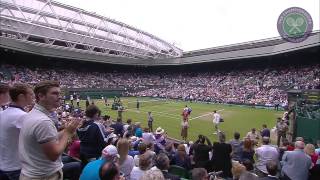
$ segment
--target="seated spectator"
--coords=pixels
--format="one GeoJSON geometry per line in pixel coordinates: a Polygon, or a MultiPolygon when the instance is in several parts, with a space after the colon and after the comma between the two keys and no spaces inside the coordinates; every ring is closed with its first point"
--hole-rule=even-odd
{"type": "Polygon", "coordinates": [[[141,142],[138,144],[138,147],[139,155],[135,155],[134,158],[134,163],[137,168],[139,165],[139,160],[141,155],[145,154],[145,153],[147,150],[147,145],[145,143],[141,142]]]}
{"type": "Polygon", "coordinates": [[[152,143],[152,145],[155,141],[155,138],[153,134],[151,133],[149,128],[144,128],[144,130],[142,134],[142,138],[145,144],[152,143]]]}
{"type": "Polygon", "coordinates": [[[190,170],[191,168],[191,161],[189,157],[186,153],[186,150],[184,144],[179,144],[176,152],[173,158],[172,163],[174,165],[175,165],[185,168],[186,170],[190,170]]]}
{"type": "Polygon", "coordinates": [[[164,134],[165,130],[160,127],[159,126],[156,130],[155,135],[155,143],[154,150],[157,154],[158,153],[162,150],[163,151],[165,150],[166,142],[166,138],[164,134]]]}
{"type": "Polygon", "coordinates": [[[206,169],[202,168],[194,168],[192,171],[192,180],[208,180],[209,178],[209,176],[206,169]]]}
{"type": "Polygon", "coordinates": [[[140,156],[139,161],[139,165],[138,167],[134,167],[132,171],[131,170],[130,180],[140,180],[140,179],[146,171],[150,169],[152,164],[152,158],[151,154],[145,153],[141,155],[140,156]]]}
{"type": "Polygon", "coordinates": [[[231,156],[233,160],[237,161],[241,161],[242,150],[243,146],[243,141],[240,140],[240,133],[236,132],[234,134],[234,139],[229,142],[229,143],[232,147],[232,151],[231,156]]]}
{"type": "Polygon", "coordinates": [[[124,177],[120,175],[120,171],[119,167],[116,163],[112,162],[105,161],[99,169],[99,176],[101,180],[125,180],[125,178],[124,177]]]}
{"type": "Polygon", "coordinates": [[[239,179],[242,173],[243,175],[243,173],[247,171],[246,170],[245,166],[236,161],[234,161],[233,160],[232,165],[231,171],[233,176],[233,180],[239,180],[239,179]]]}
{"type": "Polygon", "coordinates": [[[102,154],[100,159],[90,162],[85,166],[80,177],[80,180],[100,180],[99,175],[99,170],[105,162],[117,162],[118,158],[118,152],[116,147],[112,145],[109,145],[103,149],[102,154]]]}
{"type": "Polygon", "coordinates": [[[106,145],[104,133],[101,131],[100,127],[97,123],[96,121],[98,121],[100,116],[101,111],[100,111],[98,107],[94,105],[89,105],[86,110],[85,112],[86,120],[83,124],[77,131],[78,136],[80,140],[80,158],[84,167],[87,163],[93,160],[95,160],[99,158],[101,154],[101,152],[106,145]]]}
{"type": "Polygon", "coordinates": [[[179,180],[180,178],[178,176],[170,174],[168,171],[168,170],[170,166],[169,162],[170,163],[169,159],[166,154],[162,153],[161,153],[157,155],[155,162],[156,167],[160,170],[161,170],[165,179],[175,180],[179,180]]]}
{"type": "Polygon", "coordinates": [[[124,175],[124,176],[126,179],[130,177],[130,174],[134,166],[134,162],[132,156],[129,156],[128,154],[130,145],[128,140],[124,138],[122,138],[118,141],[117,146],[117,148],[120,156],[119,161],[120,170],[124,175]]]}
{"type": "Polygon", "coordinates": [[[163,175],[162,171],[158,170],[160,169],[155,169],[153,170],[149,170],[145,172],[141,178],[141,180],[165,180],[164,176],[163,175]]]}
{"type": "Polygon", "coordinates": [[[276,176],[278,171],[278,163],[274,161],[268,161],[266,165],[266,167],[268,174],[266,177],[261,178],[261,180],[278,180],[280,179],[276,176]]]}

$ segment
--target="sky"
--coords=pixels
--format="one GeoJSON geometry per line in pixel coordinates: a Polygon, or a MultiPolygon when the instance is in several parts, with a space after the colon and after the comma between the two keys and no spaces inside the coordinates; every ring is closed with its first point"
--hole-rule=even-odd
{"type": "Polygon", "coordinates": [[[55,0],[62,3],[73,6],[108,17],[132,26],[152,34],[186,51],[196,50],[257,40],[280,36],[277,30],[277,21],[280,14],[286,9],[290,7],[300,7],[309,12],[313,20],[313,30],[319,30],[320,4],[320,0],[111,0],[55,0]]]}

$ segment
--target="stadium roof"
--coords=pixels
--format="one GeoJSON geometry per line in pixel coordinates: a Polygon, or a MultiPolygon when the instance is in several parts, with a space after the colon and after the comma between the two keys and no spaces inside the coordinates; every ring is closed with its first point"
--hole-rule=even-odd
{"type": "Polygon", "coordinates": [[[109,56],[143,59],[162,59],[178,57],[182,56],[182,50],[167,42],[153,35],[128,25],[100,15],[83,10],[79,8],[73,7],[49,0],[1,0],[0,5],[1,25],[0,23],[1,33],[7,33],[13,35],[15,38],[26,41],[33,41],[43,43],[50,45],[56,45],[96,52],[107,54],[109,56]]]}

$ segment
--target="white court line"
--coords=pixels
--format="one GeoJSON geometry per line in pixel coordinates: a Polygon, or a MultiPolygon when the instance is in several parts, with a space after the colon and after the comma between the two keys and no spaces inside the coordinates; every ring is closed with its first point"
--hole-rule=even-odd
{"type": "MultiPolygon", "coordinates": [[[[210,113],[209,113],[199,116],[189,119],[190,121],[196,119],[206,116],[213,114],[213,112],[212,112],[210,113]]],[[[224,110],[225,109],[220,109],[222,110],[217,110],[217,112],[220,112],[224,110]]]]}
{"type": "MultiPolygon", "coordinates": [[[[178,119],[181,120],[181,118],[179,118],[176,116],[171,114],[163,113],[165,112],[152,111],[152,114],[159,115],[174,119],[178,119]]],[[[137,113],[142,112],[147,113],[145,112],[150,112],[148,111],[141,111],[143,110],[138,111],[131,109],[126,109],[129,111],[137,113]]]]}

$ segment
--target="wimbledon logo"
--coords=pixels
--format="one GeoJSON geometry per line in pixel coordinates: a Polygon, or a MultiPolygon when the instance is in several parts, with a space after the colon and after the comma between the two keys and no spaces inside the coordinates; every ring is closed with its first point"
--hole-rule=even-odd
{"type": "Polygon", "coordinates": [[[313,26],[313,22],[311,17],[309,13],[303,9],[298,7],[291,7],[282,12],[278,19],[277,25],[278,31],[281,36],[281,37],[290,42],[292,42],[296,43],[301,42],[306,39],[310,34],[312,32],[313,26]]]}

